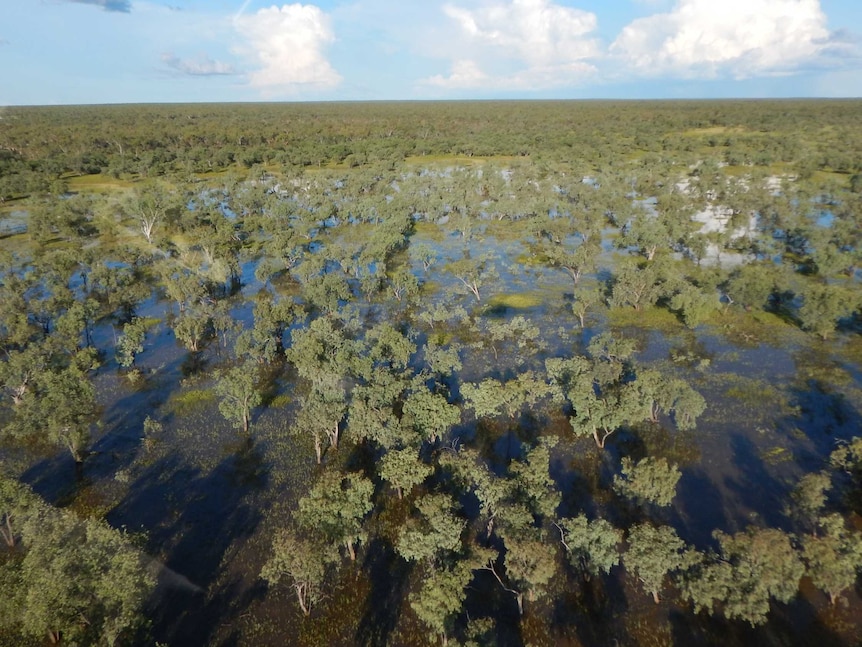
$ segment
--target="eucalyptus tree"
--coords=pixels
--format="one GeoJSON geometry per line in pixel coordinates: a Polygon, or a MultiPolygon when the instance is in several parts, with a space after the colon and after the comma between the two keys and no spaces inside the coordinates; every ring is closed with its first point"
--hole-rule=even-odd
{"type": "Polygon", "coordinates": [[[351,560],[355,562],[357,545],[366,540],[367,534],[363,526],[364,519],[372,509],[373,483],[359,473],[342,473],[336,470],[328,470],[321,475],[308,494],[299,501],[299,508],[295,518],[301,527],[319,534],[331,546],[344,546],[351,560]]]}
{"type": "Polygon", "coordinates": [[[533,253],[547,265],[562,270],[572,279],[574,287],[577,287],[583,275],[595,271],[601,248],[601,237],[582,227],[573,217],[559,215],[555,217],[546,216],[537,218],[532,227],[538,240],[533,253]]]}
{"type": "Polygon", "coordinates": [[[290,297],[276,298],[268,290],[260,290],[255,297],[253,313],[254,323],[252,328],[242,332],[237,340],[236,351],[237,355],[245,355],[255,359],[261,363],[271,363],[284,354],[284,336],[287,329],[305,317],[305,311],[290,297]]]}
{"type": "Polygon", "coordinates": [[[461,386],[461,393],[465,403],[465,408],[473,410],[477,418],[493,417],[504,415],[512,419],[526,407],[532,406],[550,393],[547,382],[533,371],[526,371],[505,382],[492,378],[488,378],[478,383],[466,383],[461,386]]]}
{"type": "Polygon", "coordinates": [[[79,519],[73,513],[41,504],[28,515],[21,529],[21,559],[6,560],[0,577],[4,582],[15,581],[15,586],[7,590],[0,603],[0,620],[30,640],[48,638],[52,644],[62,641],[71,644],[108,645],[134,644],[144,623],[143,607],[155,585],[154,577],[147,570],[141,554],[123,533],[96,519],[79,519]]]}
{"type": "Polygon", "coordinates": [[[613,487],[616,492],[641,504],[648,503],[653,503],[659,506],[668,506],[672,503],[681,474],[676,465],[669,463],[666,459],[647,457],[635,463],[629,457],[623,457],[622,462],[621,475],[615,475],[613,483],[613,487]]]}
{"type": "Polygon", "coordinates": [[[39,372],[27,386],[4,429],[4,434],[21,439],[34,439],[65,447],[77,464],[83,462],[91,441],[91,429],[98,417],[99,410],[96,403],[95,390],[86,373],[93,365],[80,366],[73,363],[61,368],[47,368],[39,372]]]}
{"type": "Polygon", "coordinates": [[[797,594],[800,580],[806,570],[803,561],[791,542],[791,537],[780,530],[751,528],[730,536],[716,530],[714,535],[720,546],[719,554],[706,556],[685,578],[685,594],[693,603],[695,610],[711,610],[720,609],[726,618],[745,620],[753,626],[766,622],[771,599],[789,603],[797,594]]]}
{"type": "Polygon", "coordinates": [[[835,605],[840,596],[855,585],[859,571],[862,567],[862,534],[857,530],[847,528],[845,521],[839,514],[828,514],[817,519],[818,532],[814,534],[807,534],[802,537],[803,556],[806,566],[806,573],[816,587],[827,593],[831,604],[835,605]]]}
{"type": "Polygon", "coordinates": [[[144,344],[148,327],[148,322],[144,319],[135,317],[131,322],[124,324],[122,335],[116,340],[116,351],[117,361],[120,367],[129,368],[134,367],[137,356],[144,351],[144,344]]]}
{"type": "Polygon", "coordinates": [[[413,431],[417,439],[425,442],[436,443],[444,439],[452,428],[461,421],[461,411],[459,407],[449,403],[444,395],[428,389],[424,382],[413,380],[401,403],[402,416],[400,421],[404,427],[413,431]]]}
{"type": "Polygon", "coordinates": [[[328,565],[337,561],[338,554],[317,538],[303,538],[296,531],[289,529],[280,529],[273,537],[270,557],[261,570],[260,577],[268,582],[269,586],[276,586],[286,579],[296,595],[298,603],[305,617],[310,615],[312,607],[322,599],[326,590],[328,565]]]}
{"type": "Polygon", "coordinates": [[[505,567],[505,577],[501,574],[499,560],[489,559],[485,568],[493,575],[503,589],[514,596],[518,606],[519,615],[523,616],[525,596],[530,603],[548,595],[548,587],[558,573],[558,557],[556,544],[549,539],[547,532],[543,529],[530,528],[525,526],[516,530],[508,529],[503,536],[506,549],[502,560],[505,567]]]}
{"type": "Polygon", "coordinates": [[[475,548],[464,557],[459,556],[447,563],[426,569],[419,588],[411,593],[409,597],[410,605],[414,612],[422,623],[437,636],[445,647],[455,628],[456,621],[462,612],[468,588],[475,576],[475,572],[491,559],[492,549],[475,548]]]}
{"type": "Polygon", "coordinates": [[[405,492],[410,493],[414,487],[424,482],[433,472],[433,467],[422,461],[418,450],[413,447],[399,449],[390,449],[379,462],[378,470],[381,478],[395,488],[399,498],[403,498],[405,492]]]}
{"type": "Polygon", "coordinates": [[[251,422],[251,414],[253,409],[261,404],[262,398],[259,382],[258,366],[253,362],[247,361],[223,371],[217,372],[215,376],[216,381],[214,390],[219,399],[219,410],[222,414],[232,425],[241,430],[244,434],[248,434],[251,422]]]}
{"type": "Polygon", "coordinates": [[[577,356],[569,359],[552,358],[545,361],[552,392],[558,400],[568,403],[574,412],[569,421],[576,436],[592,436],[599,448],[603,448],[609,436],[623,426],[649,418],[649,404],[643,401],[636,379],[629,379],[634,370],[630,360],[635,348],[630,340],[617,339],[609,333],[603,333],[592,340],[588,348],[589,356],[577,356]]]}
{"type": "Polygon", "coordinates": [[[595,309],[600,305],[605,303],[605,297],[602,289],[596,285],[588,286],[581,284],[574,291],[573,296],[574,298],[571,306],[573,314],[577,317],[581,329],[585,328],[586,317],[588,312],[595,309]]]}
{"type": "Polygon", "coordinates": [[[467,524],[466,520],[455,511],[460,508],[449,495],[441,493],[424,494],[414,501],[414,508],[419,514],[410,517],[405,525],[400,529],[395,546],[396,551],[407,561],[423,561],[431,565],[462,550],[462,536],[467,524]]]}
{"type": "Polygon", "coordinates": [[[467,248],[461,258],[447,264],[444,270],[455,277],[467,294],[473,296],[477,302],[481,302],[483,293],[489,285],[493,285],[499,280],[499,274],[496,268],[496,257],[489,252],[474,257],[467,248]]]}
{"type": "Polygon", "coordinates": [[[799,320],[803,328],[816,334],[825,341],[834,331],[839,320],[849,316],[858,309],[862,301],[856,291],[851,288],[840,285],[810,281],[806,281],[801,291],[802,304],[799,308],[798,314],[799,320]]]}
{"type": "Polygon", "coordinates": [[[637,577],[657,605],[660,601],[660,594],[664,587],[667,577],[684,572],[694,564],[697,559],[697,553],[686,546],[685,542],[679,538],[674,530],[667,526],[656,526],[646,523],[636,525],[629,529],[627,540],[628,547],[623,556],[623,562],[627,570],[637,577]]]}
{"type": "Polygon", "coordinates": [[[510,355],[514,355],[516,361],[519,365],[523,363],[526,357],[534,356],[545,349],[546,345],[537,326],[522,315],[517,315],[511,319],[502,321],[484,318],[478,321],[474,325],[479,340],[474,346],[481,348],[489,347],[493,351],[495,362],[499,359],[499,352],[504,349],[508,350],[510,355]],[[510,352],[517,347],[517,353],[510,352]]]}
{"type": "Polygon", "coordinates": [[[168,190],[163,184],[153,183],[138,189],[133,189],[130,195],[123,201],[121,208],[129,217],[133,218],[138,228],[148,243],[152,244],[157,231],[166,227],[179,219],[179,215],[184,206],[182,197],[177,192],[168,190]]]}
{"type": "Polygon", "coordinates": [[[572,518],[563,518],[554,524],[560,534],[560,541],[573,568],[587,580],[608,572],[621,561],[619,547],[623,539],[623,532],[604,519],[598,518],[591,520],[582,514],[572,518]]]}

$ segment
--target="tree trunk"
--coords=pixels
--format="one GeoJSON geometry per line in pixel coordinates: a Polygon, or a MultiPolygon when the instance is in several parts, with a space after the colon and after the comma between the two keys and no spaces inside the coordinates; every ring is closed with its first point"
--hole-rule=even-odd
{"type": "Polygon", "coordinates": [[[519,614],[519,616],[523,616],[523,594],[521,593],[516,593],[516,598],[518,606],[519,614]]]}
{"type": "Polygon", "coordinates": [[[321,439],[315,435],[314,444],[316,456],[318,466],[321,464],[322,456],[322,446],[321,439]]]}
{"type": "Polygon", "coordinates": [[[346,545],[351,562],[356,560],[356,556],[355,549],[352,542],[348,541],[346,545]]]}
{"type": "Polygon", "coordinates": [[[306,596],[306,585],[302,584],[296,584],[295,588],[299,604],[305,616],[309,616],[309,609],[307,605],[306,596]]]}
{"type": "Polygon", "coordinates": [[[14,532],[11,526],[11,515],[7,513],[4,516],[4,522],[5,528],[0,527],[0,536],[1,534],[8,548],[14,548],[16,544],[15,539],[14,532]]]}
{"type": "Polygon", "coordinates": [[[652,591],[653,601],[654,599],[655,604],[659,604],[660,602],[659,592],[657,591],[652,591]]]}

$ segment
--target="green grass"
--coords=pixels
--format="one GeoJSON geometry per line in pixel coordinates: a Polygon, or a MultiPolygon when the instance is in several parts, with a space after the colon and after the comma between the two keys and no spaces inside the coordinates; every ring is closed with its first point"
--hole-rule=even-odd
{"type": "Polygon", "coordinates": [[[207,406],[215,400],[215,393],[207,389],[193,389],[186,391],[172,394],[165,406],[168,411],[178,416],[183,416],[199,410],[207,406]]]}
{"type": "Polygon", "coordinates": [[[131,181],[114,178],[101,174],[93,174],[89,175],[77,176],[66,178],[69,191],[83,193],[89,192],[94,193],[107,193],[130,188],[135,184],[131,181]]]}
{"type": "Polygon", "coordinates": [[[534,292],[523,292],[521,293],[497,294],[488,299],[487,304],[491,309],[496,309],[505,308],[518,310],[535,308],[543,303],[543,299],[541,295],[534,292]]]}

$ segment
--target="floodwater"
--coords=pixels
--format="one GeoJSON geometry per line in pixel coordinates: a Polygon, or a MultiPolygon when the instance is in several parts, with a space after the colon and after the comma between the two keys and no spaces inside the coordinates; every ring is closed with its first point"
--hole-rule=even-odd
{"type": "MultiPolygon", "coordinates": [[[[266,559],[272,531],[285,523],[317,471],[309,441],[291,435],[295,374],[283,367],[273,373],[265,407],[255,413],[251,438],[237,434],[221,416],[210,391],[214,369],[230,359],[216,339],[198,354],[183,349],[164,322],[173,306],[155,296],[138,308],[137,315],[163,320],[150,331],[137,365],[143,377],[134,383],[118,370],[112,351],[118,330],[108,321],[94,330],[94,342],[109,358],[95,377],[104,421],[91,455],[79,473],[64,453],[20,456],[25,480],[47,499],[87,514],[106,514],[111,524],[141,535],[144,548],[158,566],[161,584],[150,609],[155,639],[171,645],[225,645],[424,644],[427,634],[409,610],[407,595],[418,584],[419,571],[402,561],[382,538],[363,548],[357,570],[345,565],[311,618],[302,618],[289,588],[267,591],[257,574],[266,559]],[[162,432],[144,439],[143,425],[147,416],[163,423],[162,432]]],[[[702,550],[714,547],[713,530],[734,533],[754,524],[793,530],[784,512],[792,488],[804,473],[821,469],[835,444],[861,431],[862,369],[845,354],[849,336],[821,343],[779,322],[741,338],[730,324],[719,323],[690,330],[679,324],[659,328],[625,325],[615,331],[638,340],[637,361],[689,381],[709,403],[695,431],[676,432],[667,421],[615,433],[602,453],[588,440],[575,440],[559,411],[538,409],[517,420],[478,425],[468,415],[454,433],[466,443],[476,439],[501,461],[518,451],[517,439],[548,432],[561,438],[552,459],[552,474],[562,492],[567,515],[583,510],[621,521],[634,513],[620,508],[607,493],[621,456],[665,456],[680,466],[683,475],[672,508],[650,512],[653,519],[673,525],[686,541],[702,550]]],[[[471,617],[496,616],[495,641],[506,645],[811,644],[857,644],[862,600],[854,590],[834,609],[808,584],[791,605],[774,604],[770,623],[758,629],[692,614],[669,600],[656,605],[619,566],[612,577],[558,592],[554,605],[531,604],[519,624],[512,599],[486,573],[477,576],[466,606],[471,617]]],[[[601,311],[588,317],[588,328],[580,330],[570,308],[573,287],[566,273],[515,261],[529,252],[519,239],[501,239],[481,229],[468,244],[443,225],[435,230],[420,226],[410,245],[428,244],[439,256],[427,275],[418,259],[407,254],[413,272],[429,285],[418,306],[383,301],[359,306],[367,320],[402,320],[415,326],[418,343],[426,339],[427,327],[415,321],[420,311],[436,303],[460,304],[478,326],[522,316],[539,329],[540,347],[526,358],[506,347],[496,354],[477,345],[482,336],[462,321],[444,325],[450,341],[463,343],[461,383],[542,366],[545,358],[581,353],[592,336],[612,324],[601,311]],[[489,306],[459,292],[459,281],[444,270],[447,262],[460,258],[466,243],[472,256],[493,253],[499,277],[482,292],[488,295],[530,295],[524,306],[489,306]]],[[[254,280],[254,260],[243,264],[241,292],[231,298],[234,317],[251,325],[251,296],[263,287],[254,280]]],[[[357,467],[369,459],[358,447],[345,461],[357,467]]],[[[370,522],[382,528],[387,520],[374,517],[370,522]]],[[[602,256],[605,271],[612,254],[602,256]]]]}

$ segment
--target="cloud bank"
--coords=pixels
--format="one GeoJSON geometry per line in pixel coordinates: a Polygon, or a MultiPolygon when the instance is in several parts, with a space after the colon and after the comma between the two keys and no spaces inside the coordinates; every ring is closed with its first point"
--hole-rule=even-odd
{"type": "Polygon", "coordinates": [[[509,2],[494,2],[473,10],[450,4],[444,5],[442,11],[456,28],[449,50],[468,54],[452,60],[450,76],[435,75],[424,80],[425,84],[446,88],[500,88],[524,90],[546,89],[575,83],[592,74],[596,68],[588,61],[601,53],[598,40],[590,35],[597,28],[597,16],[592,13],[556,4],[548,0],[513,0],[509,2]]]}
{"type": "Polygon", "coordinates": [[[325,48],[335,40],[329,16],[315,5],[290,4],[279,7],[274,6],[260,10],[253,14],[239,15],[234,19],[234,26],[245,42],[237,48],[237,52],[249,58],[256,68],[249,75],[249,81],[252,86],[263,90],[265,94],[290,94],[311,89],[320,90],[333,88],[341,82],[341,77],[330,64],[325,55],[325,48]]]}
{"type": "Polygon", "coordinates": [[[610,54],[620,60],[622,64],[640,76],[676,76],[684,78],[713,78],[727,75],[737,79],[788,73],[813,62],[829,48],[830,35],[818,0],[678,0],[672,11],[635,20],[625,27],[610,47],[610,54]]]}
{"type": "Polygon", "coordinates": [[[214,60],[207,56],[205,56],[197,60],[187,59],[182,59],[170,53],[163,53],[160,59],[169,67],[183,74],[194,76],[209,76],[232,75],[237,73],[236,69],[230,64],[214,60]]]}
{"type": "Polygon", "coordinates": [[[100,7],[107,11],[127,13],[131,12],[131,0],[66,0],[75,3],[92,5],[100,7]]]}

